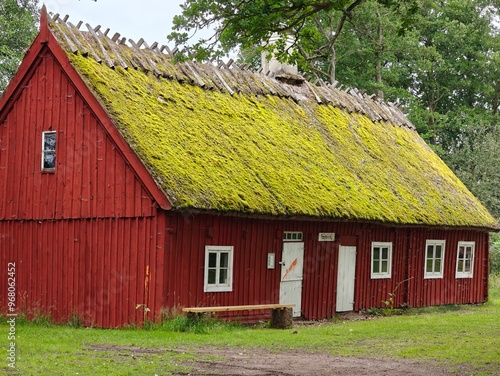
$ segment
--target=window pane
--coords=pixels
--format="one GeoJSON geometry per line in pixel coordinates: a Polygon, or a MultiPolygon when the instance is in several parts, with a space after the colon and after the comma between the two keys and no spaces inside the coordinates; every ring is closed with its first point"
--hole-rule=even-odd
{"type": "Polygon", "coordinates": [[[382,248],[382,259],[384,260],[388,260],[388,248],[382,248]]]}
{"type": "Polygon", "coordinates": [[[465,248],[462,246],[460,246],[459,249],[459,258],[462,258],[460,259],[464,258],[465,248]]]}
{"type": "Polygon", "coordinates": [[[430,273],[433,272],[433,261],[432,259],[428,259],[426,265],[426,272],[430,273]]]}
{"type": "Polygon", "coordinates": [[[56,149],[56,134],[54,133],[45,133],[44,136],[44,150],[47,151],[55,151],[56,149]]]}
{"type": "Polygon", "coordinates": [[[208,269],[208,284],[215,284],[216,282],[216,269],[208,269]]]}
{"type": "Polygon", "coordinates": [[[43,164],[43,168],[46,169],[55,169],[55,160],[56,162],[55,156],[55,152],[51,151],[47,152],[44,152],[44,156],[43,157],[44,159],[43,164]]]}
{"type": "Polygon", "coordinates": [[[210,268],[214,268],[216,267],[217,259],[217,253],[213,252],[209,253],[209,260],[208,267],[210,268]]]}
{"type": "Polygon", "coordinates": [[[435,248],[435,258],[437,259],[441,259],[442,246],[440,245],[436,245],[435,248]]]}
{"type": "Polygon", "coordinates": [[[432,259],[433,257],[433,247],[432,245],[428,245],[427,250],[427,259],[432,259]]]}
{"type": "Polygon", "coordinates": [[[458,273],[463,272],[463,260],[459,260],[457,264],[457,271],[460,272],[458,273]]]}
{"type": "Polygon", "coordinates": [[[228,269],[220,269],[219,279],[219,283],[222,284],[227,284],[228,282],[228,269]]]}
{"type": "Polygon", "coordinates": [[[441,259],[436,259],[435,261],[434,270],[432,271],[439,273],[441,270],[441,259]]]}
{"type": "Polygon", "coordinates": [[[373,260],[379,260],[380,258],[380,248],[378,247],[374,247],[373,250],[373,260]]]}
{"type": "Polygon", "coordinates": [[[383,273],[387,273],[388,271],[388,261],[382,261],[382,268],[381,272],[383,273]]]}
{"type": "Polygon", "coordinates": [[[469,273],[471,272],[471,260],[466,260],[464,264],[464,268],[463,268],[464,270],[462,271],[469,273]]]}
{"type": "Polygon", "coordinates": [[[380,272],[379,267],[379,261],[376,259],[374,259],[373,262],[373,273],[378,273],[380,272]]]}
{"type": "Polygon", "coordinates": [[[468,259],[472,259],[472,249],[471,247],[467,247],[466,250],[466,258],[468,259]]]}
{"type": "Polygon", "coordinates": [[[229,253],[225,252],[221,252],[220,255],[220,267],[223,268],[227,268],[228,266],[229,253]]]}

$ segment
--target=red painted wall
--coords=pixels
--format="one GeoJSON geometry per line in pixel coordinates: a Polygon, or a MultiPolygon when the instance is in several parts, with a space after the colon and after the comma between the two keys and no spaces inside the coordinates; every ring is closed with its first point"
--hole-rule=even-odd
{"type": "Polygon", "coordinates": [[[9,263],[16,263],[17,312],[30,315],[47,314],[57,321],[69,321],[74,314],[86,325],[111,327],[141,322],[144,318],[143,311],[136,309],[137,304],[144,304],[153,311],[148,316],[161,312],[163,280],[164,258],[164,217],[156,217],[157,206],[109,136],[100,122],[65,75],[52,54],[45,48],[28,72],[28,76],[20,91],[14,94],[14,104],[8,113],[3,115],[0,130],[0,301],[3,312],[7,307],[7,268],[9,263]],[[57,166],[55,172],[41,172],[42,131],[57,131],[57,166]]]}
{"type": "MultiPolygon", "coordinates": [[[[280,268],[278,263],[281,259],[283,231],[302,231],[304,235],[304,275],[302,301],[302,314],[307,319],[322,319],[332,317],[335,313],[339,245],[357,245],[355,295],[355,310],[384,307],[383,300],[388,300],[390,292],[395,294],[395,307],[406,305],[417,307],[444,304],[455,304],[483,302],[487,295],[486,286],[488,258],[488,234],[474,231],[452,230],[431,231],[426,229],[394,228],[378,225],[322,222],[251,219],[221,216],[169,214],[168,224],[164,306],[199,306],[279,303],[280,268]],[[234,259],[233,292],[203,293],[205,245],[234,245],[234,259]],[[446,249],[444,275],[442,279],[424,279],[425,239],[446,239],[446,249]],[[392,275],[391,279],[370,279],[371,245],[372,241],[393,242],[392,275]],[[476,242],[473,279],[455,279],[455,273],[458,240],[476,242]],[[321,242],[317,241],[319,232],[336,232],[336,242],[321,242]],[[276,267],[272,270],[267,269],[267,253],[276,253],[276,267]]],[[[236,316],[244,316],[248,314],[239,312],[236,316]]],[[[256,312],[257,316],[266,312],[256,312]]]]}
{"type": "Polygon", "coordinates": [[[0,126],[0,219],[46,219],[149,216],[155,213],[155,204],[107,135],[99,121],[90,110],[64,74],[51,53],[45,52],[33,69],[31,78],[20,92],[15,104],[0,126]],[[55,172],[41,172],[42,131],[57,131],[57,166],[55,172]]]}
{"type": "Polygon", "coordinates": [[[161,311],[162,277],[164,266],[164,234],[159,229],[165,225],[155,217],[146,218],[61,220],[57,221],[0,221],[0,247],[1,251],[0,268],[3,272],[0,281],[0,300],[2,311],[7,312],[7,263],[15,263],[16,275],[17,313],[33,317],[43,313],[60,322],[69,322],[74,315],[86,326],[114,327],[138,323],[144,319],[143,309],[136,309],[137,304],[144,304],[152,310],[147,318],[153,319],[153,313],[161,311]]]}

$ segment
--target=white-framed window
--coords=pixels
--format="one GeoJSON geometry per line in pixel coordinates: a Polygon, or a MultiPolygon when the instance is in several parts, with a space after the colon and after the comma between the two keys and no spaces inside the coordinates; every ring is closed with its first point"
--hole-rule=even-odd
{"type": "Polygon", "coordinates": [[[392,242],[372,242],[371,259],[371,278],[374,279],[391,278],[392,246],[392,242]]]}
{"type": "Polygon", "coordinates": [[[205,246],[205,265],[204,288],[204,292],[217,292],[232,291],[233,258],[233,246],[205,246]]]}
{"type": "Polygon", "coordinates": [[[41,167],[42,171],[54,171],[56,168],[56,131],[43,131],[42,134],[42,148],[41,163],[41,167]]]}
{"type": "Polygon", "coordinates": [[[285,231],[283,234],[283,241],[302,241],[303,239],[303,234],[302,232],[290,231],[285,231]]]}
{"type": "Polygon", "coordinates": [[[424,269],[424,278],[428,279],[433,278],[443,278],[443,271],[445,252],[445,240],[426,240],[425,264],[424,269]]]}
{"type": "Polygon", "coordinates": [[[457,259],[456,272],[456,278],[472,278],[473,276],[474,255],[475,247],[475,242],[466,242],[462,241],[458,243],[457,259]]]}

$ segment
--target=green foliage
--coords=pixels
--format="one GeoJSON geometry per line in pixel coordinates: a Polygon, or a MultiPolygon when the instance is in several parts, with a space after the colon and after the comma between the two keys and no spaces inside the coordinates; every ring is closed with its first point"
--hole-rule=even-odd
{"type": "Polygon", "coordinates": [[[449,113],[441,123],[442,130],[438,133],[440,141],[439,153],[442,158],[472,192],[490,211],[496,218],[500,218],[500,175],[497,170],[500,165],[500,123],[495,124],[498,120],[493,119],[491,113],[486,113],[482,109],[471,110],[464,108],[449,113]]]}
{"type": "Polygon", "coordinates": [[[38,18],[38,9],[37,8],[38,0],[0,0],[0,96],[3,91],[17,70],[19,64],[22,59],[25,49],[32,43],[37,31],[36,23],[38,18]]]}
{"type": "MultiPolygon", "coordinates": [[[[298,36],[312,18],[333,12],[344,21],[351,17],[353,11],[364,2],[359,0],[339,0],[329,1],[303,0],[295,2],[284,2],[280,0],[262,1],[216,0],[186,0],[182,6],[182,14],[173,18],[174,32],[167,37],[175,41],[177,45],[184,45],[196,30],[203,28],[212,27],[215,33],[210,40],[202,40],[189,47],[190,55],[200,60],[211,59],[223,55],[233,48],[240,47],[247,48],[253,46],[260,45],[262,41],[267,41],[272,33],[277,32],[284,37],[290,34],[298,36]]],[[[416,0],[406,0],[398,2],[391,0],[379,0],[379,2],[389,7],[397,8],[403,4],[413,4],[416,0]]],[[[340,31],[343,27],[339,26],[337,30],[340,31]]]]}
{"type": "Polygon", "coordinates": [[[206,314],[199,314],[190,316],[182,315],[178,315],[163,321],[160,328],[174,332],[187,332],[197,334],[208,334],[220,331],[241,328],[236,323],[223,321],[216,317],[206,314]]]}
{"type": "Polygon", "coordinates": [[[496,279],[492,279],[491,282],[496,282],[496,286],[497,290],[500,290],[500,286],[498,284],[500,281],[500,233],[492,233],[490,242],[490,275],[496,276],[496,279]]]}

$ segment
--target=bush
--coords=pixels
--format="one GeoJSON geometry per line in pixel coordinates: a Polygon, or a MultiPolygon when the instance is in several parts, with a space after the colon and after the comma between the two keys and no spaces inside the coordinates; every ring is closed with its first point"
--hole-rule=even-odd
{"type": "Polygon", "coordinates": [[[500,233],[495,233],[491,235],[490,248],[490,275],[500,275],[500,233]]]}

